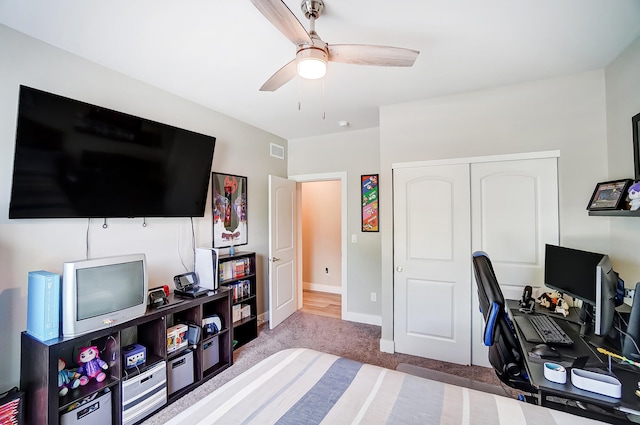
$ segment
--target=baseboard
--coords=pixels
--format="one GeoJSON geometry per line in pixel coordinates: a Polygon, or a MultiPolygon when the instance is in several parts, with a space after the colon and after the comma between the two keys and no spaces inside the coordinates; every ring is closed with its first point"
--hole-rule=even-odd
{"type": "Polygon", "coordinates": [[[395,353],[394,341],[392,340],[386,340],[380,339],[380,350],[381,352],[390,353],[395,353]]]}
{"type": "Polygon", "coordinates": [[[258,324],[259,326],[268,322],[268,312],[264,312],[266,313],[259,314],[258,317],[258,324]]]}
{"type": "Polygon", "coordinates": [[[363,314],[357,313],[353,313],[347,312],[346,317],[343,317],[343,320],[379,326],[383,325],[382,324],[381,316],[363,314]]]}
{"type": "Polygon", "coordinates": [[[304,282],[303,283],[303,290],[309,290],[313,291],[330,293],[337,294],[342,294],[342,288],[338,286],[329,285],[304,282]]]}

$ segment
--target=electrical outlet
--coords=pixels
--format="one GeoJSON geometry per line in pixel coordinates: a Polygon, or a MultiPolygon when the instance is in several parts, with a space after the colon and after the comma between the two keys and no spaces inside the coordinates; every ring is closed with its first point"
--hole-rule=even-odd
{"type": "Polygon", "coordinates": [[[351,238],[351,242],[353,243],[357,243],[357,236],[356,234],[352,234],[351,238]]]}
{"type": "Polygon", "coordinates": [[[371,292],[371,301],[374,302],[376,301],[377,297],[376,293],[375,292],[371,292]]]}

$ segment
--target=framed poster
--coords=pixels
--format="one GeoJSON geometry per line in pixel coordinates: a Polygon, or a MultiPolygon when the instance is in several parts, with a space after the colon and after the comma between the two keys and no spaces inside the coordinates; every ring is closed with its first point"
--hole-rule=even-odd
{"type": "Polygon", "coordinates": [[[361,214],[362,220],[362,232],[379,232],[378,207],[378,174],[371,174],[369,175],[361,175],[361,182],[362,210],[361,214]]]}
{"type": "Polygon", "coordinates": [[[248,240],[247,197],[247,177],[212,172],[212,198],[213,220],[213,248],[223,248],[247,244],[248,240]]]}
{"type": "Polygon", "coordinates": [[[597,184],[589,202],[587,209],[592,211],[597,210],[612,210],[623,209],[624,203],[626,199],[628,188],[632,183],[632,179],[622,179],[622,180],[603,182],[597,184]]]}

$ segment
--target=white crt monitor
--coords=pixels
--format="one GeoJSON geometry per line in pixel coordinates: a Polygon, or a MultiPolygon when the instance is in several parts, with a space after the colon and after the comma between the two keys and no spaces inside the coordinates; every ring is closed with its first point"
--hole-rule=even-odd
{"type": "Polygon", "coordinates": [[[144,254],[131,254],[126,255],[65,262],[63,269],[62,300],[62,325],[64,337],[75,337],[93,331],[113,326],[144,315],[146,311],[148,286],[148,278],[146,270],[146,258],[144,254]]]}

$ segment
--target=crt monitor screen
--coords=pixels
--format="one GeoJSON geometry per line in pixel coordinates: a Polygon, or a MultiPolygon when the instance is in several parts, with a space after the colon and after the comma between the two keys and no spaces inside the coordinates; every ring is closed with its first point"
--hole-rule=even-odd
{"type": "Polygon", "coordinates": [[[546,286],[553,289],[570,296],[592,304],[596,304],[596,280],[597,272],[596,268],[605,255],[602,254],[584,251],[547,244],[545,248],[545,273],[544,281],[546,286]]]}
{"type": "Polygon", "coordinates": [[[138,305],[144,300],[144,267],[141,261],[130,262],[80,269],[76,270],[77,300],[77,321],[121,310],[138,305]]]}

